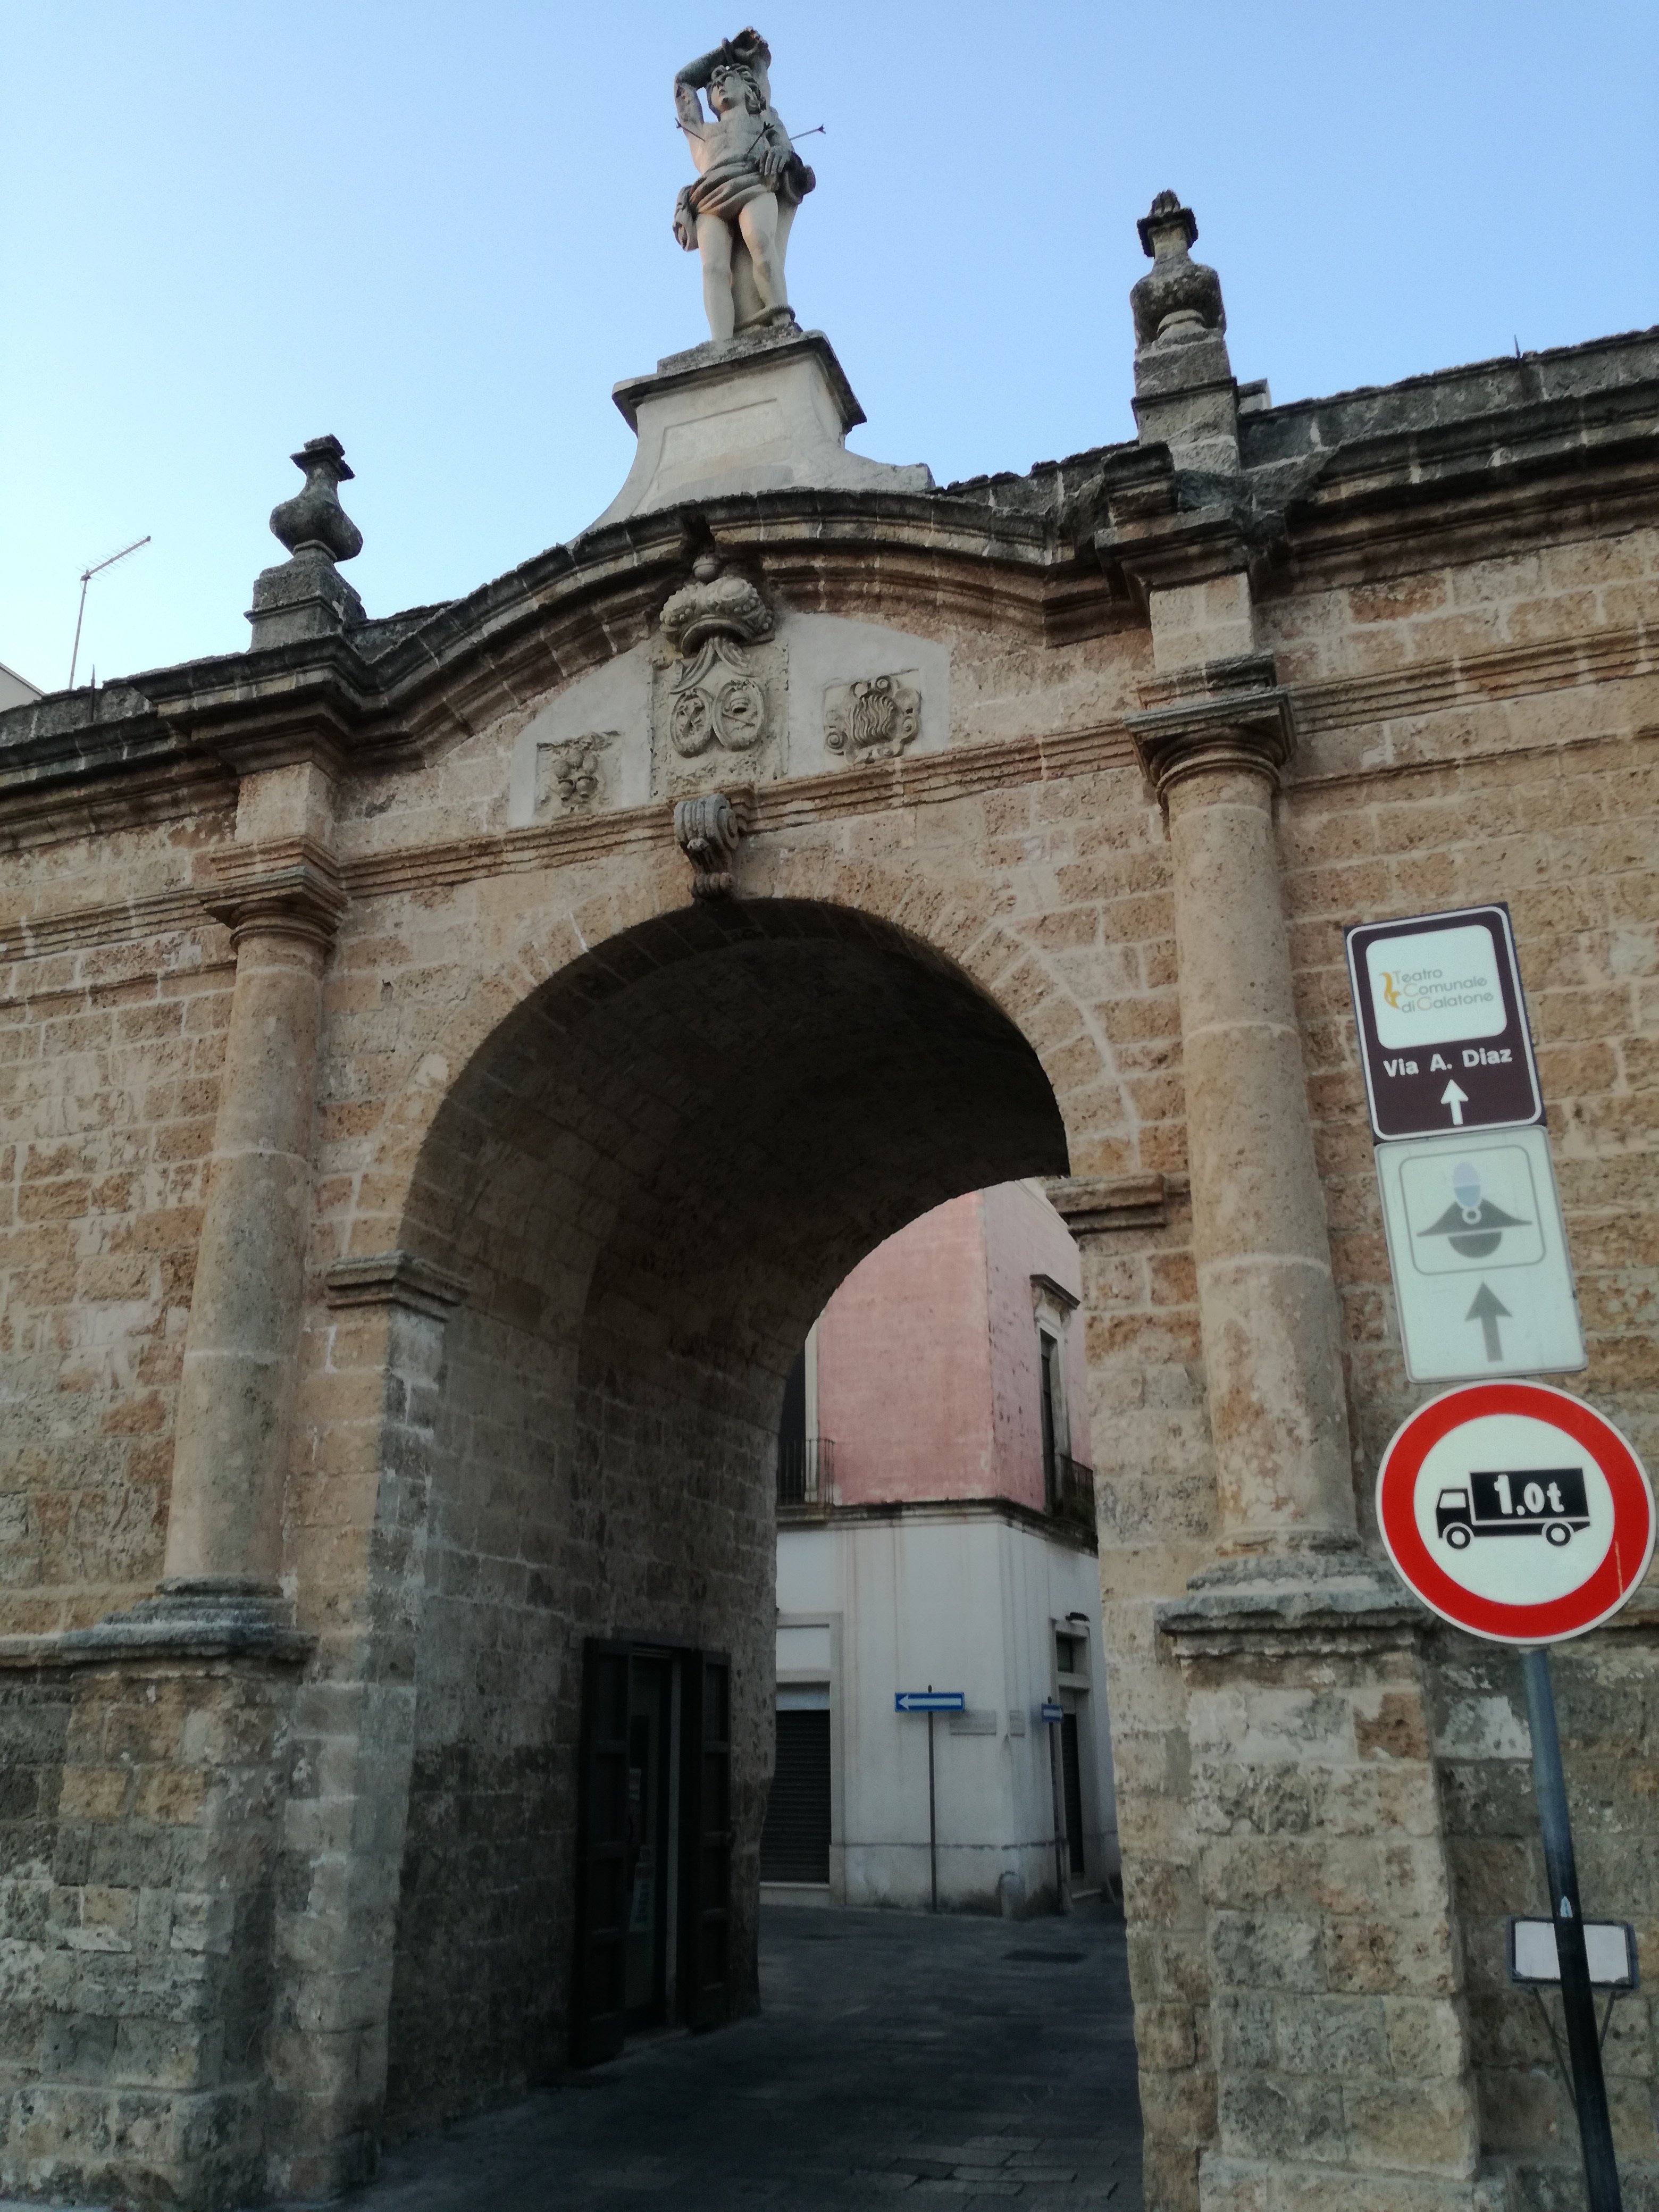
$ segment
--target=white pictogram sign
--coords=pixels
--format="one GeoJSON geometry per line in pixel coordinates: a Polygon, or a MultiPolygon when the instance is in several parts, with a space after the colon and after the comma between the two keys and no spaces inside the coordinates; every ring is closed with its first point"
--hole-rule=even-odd
{"type": "Polygon", "coordinates": [[[1376,1158],[1407,1374],[1415,1382],[1439,1382],[1515,1374],[1578,1371],[1587,1364],[1547,1130],[1533,1127],[1413,1139],[1378,1146],[1376,1158]]]}

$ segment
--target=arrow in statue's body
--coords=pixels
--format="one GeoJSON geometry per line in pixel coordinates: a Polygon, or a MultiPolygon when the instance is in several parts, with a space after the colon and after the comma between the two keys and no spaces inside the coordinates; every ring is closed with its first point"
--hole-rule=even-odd
{"type": "Polygon", "coordinates": [[[895,1711],[898,1712],[957,1711],[965,1710],[965,1693],[961,1692],[898,1692],[895,1693],[895,1711]]]}

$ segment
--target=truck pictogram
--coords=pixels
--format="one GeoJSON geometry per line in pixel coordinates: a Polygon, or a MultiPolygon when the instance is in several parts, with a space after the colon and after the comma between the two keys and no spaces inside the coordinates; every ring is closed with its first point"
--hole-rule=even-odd
{"type": "Polygon", "coordinates": [[[1540,1534],[1557,1548],[1570,1542],[1574,1533],[1589,1527],[1589,1513],[1583,1466],[1514,1471],[1471,1471],[1468,1487],[1452,1486],[1440,1490],[1436,1504],[1436,1533],[1450,1548],[1462,1551],[1476,1537],[1540,1534]]]}

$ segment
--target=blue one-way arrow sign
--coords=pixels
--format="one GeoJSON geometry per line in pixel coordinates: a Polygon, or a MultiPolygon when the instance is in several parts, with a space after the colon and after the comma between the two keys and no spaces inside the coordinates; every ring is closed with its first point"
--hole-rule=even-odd
{"type": "Polygon", "coordinates": [[[965,1692],[957,1692],[928,1690],[895,1692],[895,1709],[896,1712],[957,1711],[965,1710],[965,1692]]]}

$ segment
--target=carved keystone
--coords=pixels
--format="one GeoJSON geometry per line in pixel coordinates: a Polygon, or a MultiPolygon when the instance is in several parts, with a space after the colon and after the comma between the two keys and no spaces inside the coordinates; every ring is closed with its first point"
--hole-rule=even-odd
{"type": "Polygon", "coordinates": [[[678,801],[674,809],[675,840],[690,860],[694,872],[692,891],[696,899],[731,896],[733,886],[729,864],[738,848],[741,831],[735,811],[725,794],[717,793],[678,801]]]}

